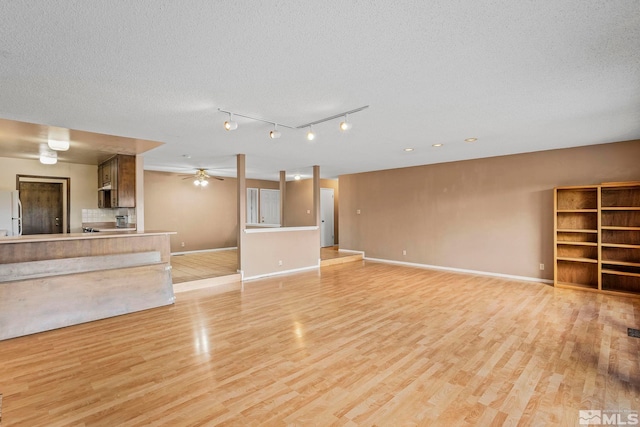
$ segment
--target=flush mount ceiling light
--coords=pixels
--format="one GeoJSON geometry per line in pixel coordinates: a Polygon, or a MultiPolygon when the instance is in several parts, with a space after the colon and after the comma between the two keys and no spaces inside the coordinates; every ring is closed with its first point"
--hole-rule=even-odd
{"type": "Polygon", "coordinates": [[[58,151],[68,151],[70,144],[69,139],[69,129],[51,126],[48,130],[48,147],[53,150],[58,151]]]}
{"type": "Polygon", "coordinates": [[[52,165],[57,163],[57,152],[52,150],[48,149],[47,145],[42,144],[40,148],[40,155],[39,159],[42,164],[48,165],[52,165]]]}
{"type": "Polygon", "coordinates": [[[274,129],[269,132],[269,136],[271,139],[275,139],[280,138],[281,134],[281,132],[277,130],[277,124],[274,124],[274,129]]]}
{"type": "Polygon", "coordinates": [[[307,140],[312,141],[315,139],[316,135],[313,131],[313,130],[312,126],[309,126],[309,131],[308,131],[306,136],[307,138],[307,140]]]}
{"type": "Polygon", "coordinates": [[[444,145],[441,143],[437,143],[435,144],[431,145],[434,147],[441,147],[444,145]]]}
{"type": "Polygon", "coordinates": [[[294,180],[298,181],[301,180],[301,176],[298,174],[297,173],[294,177],[294,180]]]}
{"type": "Polygon", "coordinates": [[[463,141],[470,143],[472,142],[476,142],[477,140],[477,138],[473,137],[471,138],[467,138],[463,141]]]}
{"type": "Polygon", "coordinates": [[[238,126],[238,123],[235,121],[233,121],[233,118],[231,113],[229,113],[229,117],[227,121],[224,122],[224,128],[228,131],[236,130],[238,126]]]}

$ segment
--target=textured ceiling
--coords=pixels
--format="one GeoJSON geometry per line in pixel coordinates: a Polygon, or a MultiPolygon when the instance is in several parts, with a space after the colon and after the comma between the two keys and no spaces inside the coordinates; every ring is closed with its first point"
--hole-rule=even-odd
{"type": "Polygon", "coordinates": [[[277,179],[279,171],[308,174],[314,164],[320,165],[323,178],[340,174],[610,142],[640,138],[640,6],[636,0],[438,1],[200,1],[139,0],[126,2],[13,0],[0,2],[0,117],[10,119],[166,143],[144,154],[146,169],[174,171],[205,167],[220,175],[233,174],[235,153],[246,153],[248,177],[277,179]],[[238,118],[239,129],[227,133],[221,125],[226,118],[219,108],[295,126],[365,105],[371,107],[349,117],[354,126],[347,134],[338,132],[339,119],[314,126],[319,137],[311,144],[305,138],[305,131],[282,128],[281,139],[268,139],[269,124],[238,118]],[[478,137],[476,143],[464,143],[467,137],[478,137]]]}

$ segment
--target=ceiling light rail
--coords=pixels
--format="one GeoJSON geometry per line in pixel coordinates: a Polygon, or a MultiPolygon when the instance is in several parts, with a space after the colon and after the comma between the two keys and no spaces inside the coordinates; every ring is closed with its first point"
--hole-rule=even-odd
{"type": "Polygon", "coordinates": [[[228,120],[224,122],[224,128],[228,131],[232,131],[238,129],[238,123],[233,120],[233,115],[256,121],[272,124],[275,127],[269,133],[270,138],[273,139],[279,138],[282,134],[277,130],[278,126],[290,129],[301,129],[308,128],[307,139],[310,141],[315,140],[316,134],[313,130],[312,126],[325,122],[339,118],[345,118],[340,124],[338,128],[342,131],[347,131],[352,128],[352,123],[347,121],[348,119],[348,115],[361,111],[369,107],[369,104],[358,108],[343,112],[305,124],[298,126],[290,126],[277,122],[261,118],[238,113],[218,108],[218,111],[228,115],[228,120]]]}
{"type": "MultiPolygon", "coordinates": [[[[346,116],[363,110],[369,107],[369,104],[358,108],[337,114],[318,120],[298,126],[296,127],[299,129],[307,128],[311,126],[316,125],[328,121],[343,117],[345,118],[345,121],[343,123],[347,124],[347,128],[351,128],[351,123],[346,122],[346,116]]],[[[345,129],[343,130],[349,130],[345,129]]]]}
{"type": "MultiPolygon", "coordinates": [[[[228,123],[232,121],[233,116],[241,117],[253,120],[271,124],[275,126],[279,126],[291,129],[296,129],[296,127],[283,124],[281,122],[277,122],[256,117],[238,113],[218,108],[218,111],[229,115],[229,119],[228,123]]],[[[227,129],[227,126],[225,126],[225,129],[230,130],[235,130],[237,127],[237,123],[233,122],[236,126],[231,129],[227,129]]]]}

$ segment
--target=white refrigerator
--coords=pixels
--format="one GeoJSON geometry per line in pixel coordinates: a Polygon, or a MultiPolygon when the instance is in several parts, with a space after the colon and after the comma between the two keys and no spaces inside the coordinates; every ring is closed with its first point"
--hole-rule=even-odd
{"type": "Polygon", "coordinates": [[[22,206],[20,202],[18,191],[0,191],[0,236],[17,236],[22,235],[22,206]]]}

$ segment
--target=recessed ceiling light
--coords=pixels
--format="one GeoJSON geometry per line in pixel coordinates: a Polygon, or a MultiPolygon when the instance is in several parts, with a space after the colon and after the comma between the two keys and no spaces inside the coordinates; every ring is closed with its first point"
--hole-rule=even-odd
{"type": "Polygon", "coordinates": [[[477,138],[473,137],[475,138],[467,138],[463,141],[471,143],[472,142],[476,142],[477,140],[477,138]]]}
{"type": "Polygon", "coordinates": [[[440,147],[444,145],[441,143],[436,143],[438,144],[434,144],[431,146],[436,147],[440,147]]]}
{"type": "Polygon", "coordinates": [[[404,148],[405,153],[406,152],[409,152],[414,151],[414,148],[404,148]]]}

